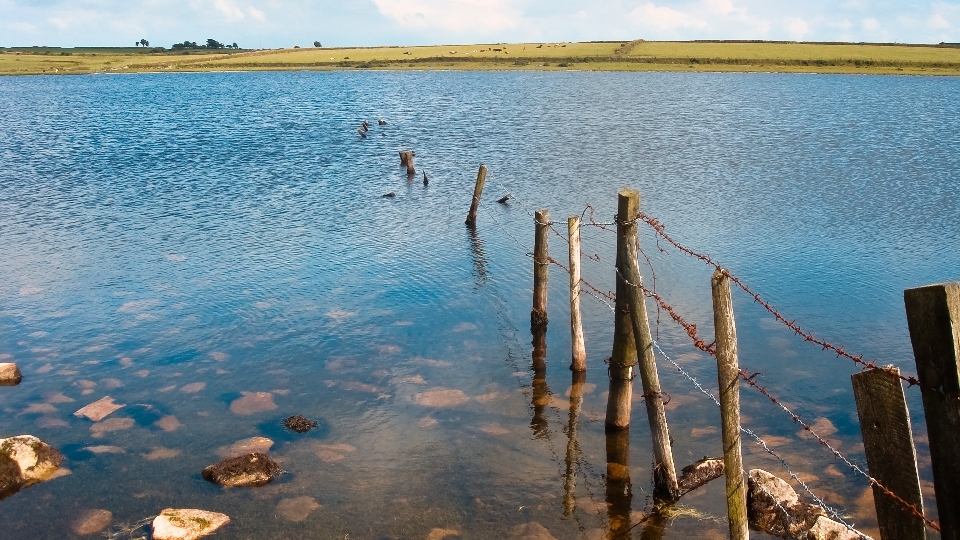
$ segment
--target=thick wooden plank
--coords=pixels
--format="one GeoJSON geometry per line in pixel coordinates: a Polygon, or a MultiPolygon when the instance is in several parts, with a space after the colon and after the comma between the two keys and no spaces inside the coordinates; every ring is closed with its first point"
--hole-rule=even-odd
{"type": "MultiPolygon", "coordinates": [[[[870,476],[922,512],[923,504],[910,419],[898,369],[891,367],[886,370],[870,370],[852,375],[852,383],[870,476]]],[[[879,526],[882,540],[924,540],[926,536],[924,521],[874,485],[873,491],[879,526]]]]}
{"type": "Polygon", "coordinates": [[[575,215],[568,218],[569,259],[570,281],[571,344],[572,352],[571,371],[586,371],[586,355],[580,305],[581,279],[581,269],[580,216],[575,215]]]}
{"type": "Polygon", "coordinates": [[[960,540],[960,283],[953,282],[905,290],[904,296],[907,318],[921,389],[929,439],[937,506],[943,540],[960,540]]]}
{"type": "Polygon", "coordinates": [[[724,455],[724,469],[726,477],[726,495],[730,538],[736,540],[749,538],[746,498],[746,489],[743,472],[740,432],[741,427],[740,418],[738,345],[729,276],[719,268],[711,277],[716,343],[721,415],[721,432],[724,455]]]}
{"type": "MultiPolygon", "coordinates": [[[[477,212],[485,182],[485,178],[487,173],[486,165],[480,164],[475,185],[471,206],[465,222],[469,227],[475,227],[477,212]]],[[[402,164],[406,165],[406,161],[402,161],[402,164]]]]}
{"type": "Polygon", "coordinates": [[[542,209],[535,212],[534,274],[533,291],[533,306],[531,314],[531,328],[545,327],[548,321],[547,312],[547,293],[549,260],[548,251],[548,240],[549,214],[548,210],[542,209]]]}

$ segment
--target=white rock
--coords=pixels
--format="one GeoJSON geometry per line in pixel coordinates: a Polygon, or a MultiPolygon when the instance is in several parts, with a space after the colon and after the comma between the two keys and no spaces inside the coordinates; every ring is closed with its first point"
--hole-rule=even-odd
{"type": "Polygon", "coordinates": [[[0,386],[18,385],[22,379],[22,374],[18,367],[15,363],[0,363],[0,386]]]}
{"type": "Polygon", "coordinates": [[[152,524],[152,540],[194,540],[211,533],[230,522],[230,518],[224,514],[194,509],[164,509],[154,520],[152,524]]]}
{"type": "Polygon", "coordinates": [[[0,497],[10,494],[21,488],[50,478],[57,470],[63,459],[63,455],[57,450],[36,437],[28,435],[0,439],[0,497]]]}
{"type": "MultiPolygon", "coordinates": [[[[848,529],[843,525],[824,516],[820,516],[808,533],[807,540],[861,540],[860,535],[848,529]]],[[[867,540],[871,540],[870,537],[864,536],[867,540]]]]}

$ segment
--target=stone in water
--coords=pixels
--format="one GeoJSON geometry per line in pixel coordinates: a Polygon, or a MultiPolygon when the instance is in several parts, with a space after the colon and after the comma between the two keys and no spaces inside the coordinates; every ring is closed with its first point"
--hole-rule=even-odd
{"type": "Polygon", "coordinates": [[[282,473],[278,464],[265,454],[261,453],[252,453],[247,455],[228,459],[207,467],[201,472],[201,476],[210,482],[230,487],[255,487],[267,484],[282,473]]]}
{"type": "Polygon", "coordinates": [[[224,514],[194,509],[164,509],[154,520],[152,526],[152,540],[195,540],[212,533],[230,522],[230,518],[224,514]]]}
{"type": "Polygon", "coordinates": [[[112,397],[107,396],[76,411],[74,415],[81,418],[85,417],[95,422],[98,422],[125,405],[115,404],[112,397]]]}
{"type": "Polygon", "coordinates": [[[300,415],[295,415],[284,420],[285,427],[298,433],[303,433],[307,432],[311,429],[318,426],[318,422],[310,420],[300,415]]]}

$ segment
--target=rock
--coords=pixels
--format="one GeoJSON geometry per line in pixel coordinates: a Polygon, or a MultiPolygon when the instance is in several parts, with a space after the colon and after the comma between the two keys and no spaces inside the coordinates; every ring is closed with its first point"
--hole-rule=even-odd
{"type": "Polygon", "coordinates": [[[272,393],[268,392],[241,392],[242,396],[231,403],[230,408],[231,412],[240,415],[251,415],[259,412],[276,409],[277,405],[273,401],[272,393]]]}
{"type": "Polygon", "coordinates": [[[511,536],[519,540],[558,540],[544,526],[536,522],[531,522],[516,526],[511,532],[511,536]]]}
{"type": "Polygon", "coordinates": [[[785,538],[803,538],[819,518],[826,516],[826,512],[818,506],[801,502],[796,492],[788,483],[766,471],[759,469],[751,469],[748,474],[748,488],[747,501],[748,519],[750,526],[773,535],[785,538]],[[777,507],[777,500],[783,508],[777,507]],[[789,516],[785,515],[783,509],[787,512],[789,516]]]}
{"type": "Polygon", "coordinates": [[[71,525],[73,532],[81,536],[94,534],[103,530],[111,523],[113,516],[111,512],[103,509],[96,509],[83,512],[71,525]]]}
{"type": "Polygon", "coordinates": [[[52,477],[64,459],[59,451],[35,437],[30,435],[23,435],[0,440],[0,499],[13,494],[20,489],[52,477]]]}
{"type": "Polygon", "coordinates": [[[385,198],[393,198],[395,197],[395,193],[393,192],[389,192],[384,194],[380,197],[385,198]]]}
{"type": "Polygon", "coordinates": [[[95,438],[101,438],[106,433],[124,430],[132,428],[136,422],[132,418],[122,417],[120,418],[111,418],[94,424],[90,426],[91,435],[95,438]]]}
{"type": "MultiPolygon", "coordinates": [[[[809,531],[807,535],[807,540],[860,540],[861,536],[845,527],[845,526],[826,517],[822,516],[817,519],[814,525],[809,531]]],[[[864,536],[867,540],[871,540],[870,537],[864,536]]]]}
{"type": "Polygon", "coordinates": [[[281,474],[282,472],[278,464],[265,454],[261,453],[253,453],[243,456],[230,458],[205,468],[201,473],[202,477],[210,482],[230,487],[253,487],[265,485],[281,474]]]}
{"type": "Polygon", "coordinates": [[[724,474],[724,464],[722,459],[718,458],[710,458],[704,457],[704,458],[692,464],[685,467],[681,470],[681,476],[678,481],[678,485],[681,493],[686,493],[700,487],[724,474]]]}
{"type": "Polygon", "coordinates": [[[458,406],[471,400],[465,393],[458,389],[450,389],[439,387],[435,387],[424,392],[415,394],[414,401],[418,404],[424,406],[441,408],[458,406]]]}
{"type": "Polygon", "coordinates": [[[22,380],[22,374],[18,367],[15,363],[0,363],[0,386],[14,386],[19,384],[22,380]]]}
{"type": "Polygon", "coordinates": [[[113,398],[107,396],[76,411],[74,415],[81,418],[86,417],[94,422],[98,422],[107,416],[124,406],[119,404],[114,403],[113,398]]]}
{"type": "Polygon", "coordinates": [[[318,504],[314,498],[307,496],[283,499],[278,503],[276,508],[279,516],[287,520],[295,522],[300,522],[304,520],[315,510],[322,508],[322,505],[318,504]]]}
{"type": "Polygon", "coordinates": [[[298,433],[303,433],[307,432],[311,429],[318,426],[318,422],[310,420],[300,415],[295,415],[284,420],[285,427],[298,433]]]}
{"type": "Polygon", "coordinates": [[[212,533],[230,522],[230,518],[224,514],[194,509],[165,509],[152,521],[152,540],[194,540],[212,533]]]}
{"type": "Polygon", "coordinates": [[[270,438],[256,436],[240,440],[228,446],[222,447],[217,450],[218,455],[225,459],[246,455],[252,453],[267,453],[274,443],[270,438]]]}

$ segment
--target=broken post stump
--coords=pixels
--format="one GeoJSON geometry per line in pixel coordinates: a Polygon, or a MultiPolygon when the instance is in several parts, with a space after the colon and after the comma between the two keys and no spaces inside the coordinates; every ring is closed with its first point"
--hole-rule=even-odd
{"type": "Polygon", "coordinates": [[[904,299],[908,325],[915,358],[928,432],[937,506],[943,540],[960,540],[960,283],[952,282],[904,290],[904,299]]]}
{"type": "Polygon", "coordinates": [[[711,279],[715,327],[719,388],[720,394],[721,430],[726,480],[726,495],[730,536],[734,540],[749,538],[746,499],[746,490],[743,476],[740,429],[739,371],[736,328],[733,309],[729,275],[723,270],[717,269],[711,279]]]}
{"type": "MultiPolygon", "coordinates": [[[[912,435],[911,424],[898,369],[891,366],[885,369],[867,370],[851,376],[869,473],[878,482],[923,513],[923,504],[918,473],[916,453],[912,435]]],[[[926,539],[925,524],[922,518],[913,514],[900,502],[892,498],[879,487],[874,484],[873,493],[881,538],[886,539],[922,540],[926,539]]]]}
{"type": "Polygon", "coordinates": [[[471,206],[465,222],[469,227],[474,227],[476,223],[476,216],[484,185],[487,172],[486,165],[480,164],[476,180],[471,206]]]}

